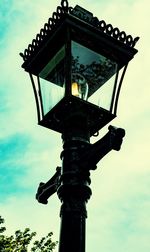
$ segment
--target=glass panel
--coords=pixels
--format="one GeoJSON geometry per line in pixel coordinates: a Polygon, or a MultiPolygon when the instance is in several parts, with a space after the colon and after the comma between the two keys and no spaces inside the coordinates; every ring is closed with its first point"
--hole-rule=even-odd
{"type": "Polygon", "coordinates": [[[104,84],[106,85],[101,86],[101,88],[99,89],[89,97],[88,101],[94,104],[107,110],[110,110],[111,103],[113,90],[114,86],[115,79],[115,75],[114,75],[104,84]]]}
{"type": "MultiPolygon", "coordinates": [[[[76,96],[79,96],[78,97],[86,100],[86,99],[90,102],[100,106],[101,107],[108,109],[110,108],[111,97],[112,95],[114,83],[114,77],[111,77],[116,73],[117,69],[117,63],[109,59],[108,59],[102,55],[95,52],[73,41],[72,42],[72,83],[77,83],[78,87],[78,95],[76,91],[76,96]]],[[[72,95],[74,95],[73,91],[72,90],[72,95]]]]}
{"type": "Polygon", "coordinates": [[[46,80],[42,79],[40,79],[40,85],[42,100],[44,115],[48,113],[63,97],[65,92],[64,93],[64,88],[56,85],[46,80]]]}
{"type": "Polygon", "coordinates": [[[49,81],[57,85],[62,86],[64,85],[64,68],[65,50],[65,46],[63,46],[55,55],[42,70],[39,75],[40,77],[49,81]]]}
{"type": "Polygon", "coordinates": [[[64,66],[65,50],[65,46],[63,46],[51,59],[48,63],[42,70],[39,75],[40,79],[40,85],[41,95],[43,107],[44,115],[48,113],[64,96],[64,90],[65,84],[64,86],[65,81],[64,72],[64,66]]]}

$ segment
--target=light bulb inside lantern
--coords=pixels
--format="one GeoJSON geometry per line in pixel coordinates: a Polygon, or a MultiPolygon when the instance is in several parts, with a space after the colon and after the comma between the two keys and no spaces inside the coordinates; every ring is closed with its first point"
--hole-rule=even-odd
{"type": "Polygon", "coordinates": [[[79,86],[77,82],[73,82],[72,85],[72,95],[78,97],[79,97],[79,86]]]}
{"type": "Polygon", "coordinates": [[[84,100],[87,100],[88,94],[88,85],[86,81],[85,77],[78,73],[73,73],[72,76],[72,88],[71,86],[72,95],[80,98],[84,100]]]}

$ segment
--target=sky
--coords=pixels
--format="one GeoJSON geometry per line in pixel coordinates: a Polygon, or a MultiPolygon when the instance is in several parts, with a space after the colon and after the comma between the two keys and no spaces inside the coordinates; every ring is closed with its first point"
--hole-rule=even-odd
{"type": "MultiPolygon", "coordinates": [[[[91,172],[91,180],[92,196],[87,205],[88,213],[86,243],[86,252],[100,251],[107,252],[150,252],[150,246],[150,189],[150,135],[149,131],[150,123],[150,87],[149,68],[150,46],[149,22],[150,4],[149,0],[79,0],[70,0],[70,6],[74,7],[77,4],[93,12],[95,16],[130,34],[134,37],[139,35],[140,39],[136,46],[139,52],[130,63],[123,83],[118,106],[118,116],[110,124],[123,128],[127,131],[120,152],[113,151],[99,162],[97,170],[91,172]]],[[[37,125],[36,110],[32,89],[28,75],[21,67],[23,61],[19,55],[28,45],[47,21],[61,1],[39,0],[0,0],[0,7],[0,124],[0,213],[6,221],[7,233],[12,234],[15,230],[30,227],[32,231],[37,231],[39,237],[45,235],[50,231],[54,231],[54,241],[59,239],[60,220],[59,215],[60,203],[56,194],[50,198],[48,205],[41,205],[34,199],[39,182],[46,182],[55,172],[56,167],[61,164],[60,155],[62,148],[61,135],[45,128],[37,125]]],[[[107,132],[109,124],[100,133],[99,138],[93,138],[92,142],[96,141],[107,132]]]]}

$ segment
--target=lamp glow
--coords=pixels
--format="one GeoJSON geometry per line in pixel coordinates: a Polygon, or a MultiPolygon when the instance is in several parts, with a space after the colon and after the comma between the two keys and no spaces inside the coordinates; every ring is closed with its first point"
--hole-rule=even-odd
{"type": "Polygon", "coordinates": [[[72,88],[71,86],[72,95],[80,98],[84,100],[87,100],[88,94],[88,85],[85,78],[81,74],[77,73],[73,73],[72,76],[72,88]]]}
{"type": "Polygon", "coordinates": [[[72,82],[72,95],[78,97],[79,97],[79,88],[78,83],[74,82],[73,84],[72,82]]]}

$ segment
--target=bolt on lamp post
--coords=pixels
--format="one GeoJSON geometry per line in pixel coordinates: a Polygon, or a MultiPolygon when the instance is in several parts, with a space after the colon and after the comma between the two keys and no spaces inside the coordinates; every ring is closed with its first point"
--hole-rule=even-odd
{"type": "Polygon", "coordinates": [[[100,21],[90,12],[77,5],[75,8],[69,7],[68,2],[64,0],[44,26],[44,27],[24,52],[19,54],[23,57],[24,62],[22,66],[29,74],[31,79],[37,107],[38,124],[58,132],[62,134],[63,144],[63,150],[61,154],[62,164],[62,168],[58,167],[56,172],[52,178],[46,183],[40,183],[36,196],[37,200],[41,203],[46,204],[49,197],[56,191],[62,203],[61,210],[61,224],[59,248],[59,252],[85,252],[85,221],[87,216],[86,203],[91,196],[90,181],[90,170],[96,169],[96,165],[111,149],[119,150],[125,133],[123,129],[110,126],[107,134],[101,139],[94,144],[90,144],[90,137],[97,134],[98,131],[116,117],[119,94],[124,76],[129,62],[137,52],[134,47],[139,38],[133,39],[131,35],[127,36],[124,31],[120,32],[118,28],[114,28],[111,24],[106,24],[104,20],[100,21]]]}

